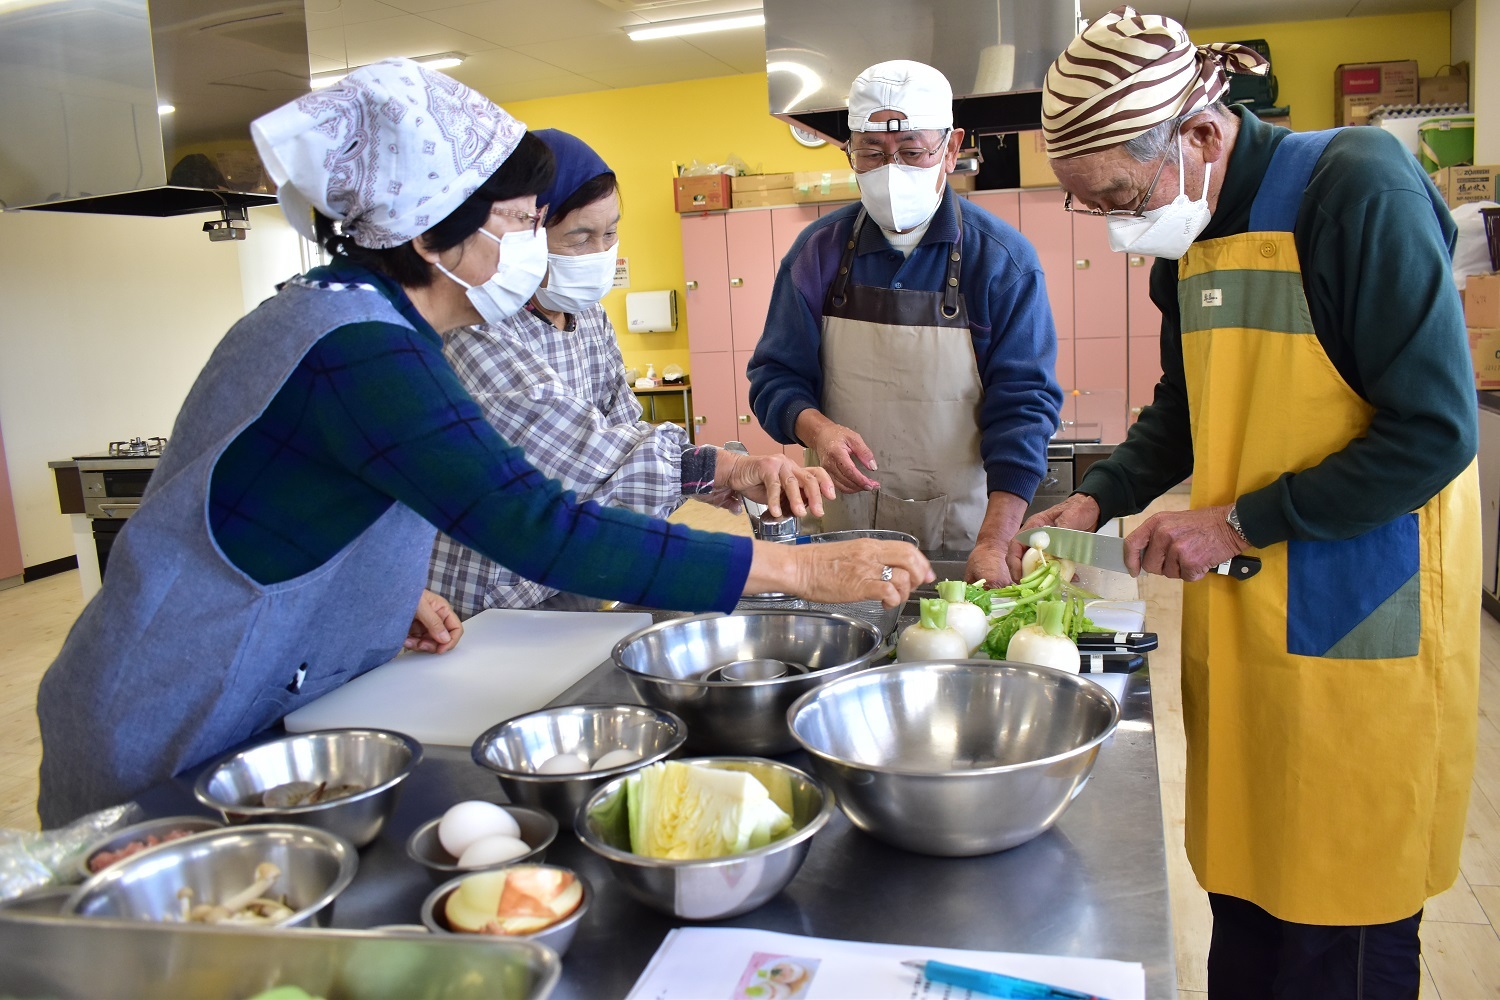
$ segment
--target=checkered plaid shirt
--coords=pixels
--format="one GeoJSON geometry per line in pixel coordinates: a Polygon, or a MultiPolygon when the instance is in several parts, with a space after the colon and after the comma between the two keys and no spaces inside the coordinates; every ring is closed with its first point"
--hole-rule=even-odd
{"type": "MultiPolygon", "coordinates": [[[[522,448],[531,463],[580,497],[665,518],[689,495],[708,492],[712,485],[714,448],[694,448],[685,429],[670,423],[652,425],[641,420],[642,408],[624,378],[624,365],[612,327],[602,306],[596,305],[575,318],[576,328],[561,330],[526,308],[502,324],[457,329],[444,334],[444,354],[489,421],[507,441],[522,448]]],[[[434,544],[428,587],[447,597],[461,618],[490,607],[532,607],[559,592],[515,573],[441,533],[434,544]]]]}

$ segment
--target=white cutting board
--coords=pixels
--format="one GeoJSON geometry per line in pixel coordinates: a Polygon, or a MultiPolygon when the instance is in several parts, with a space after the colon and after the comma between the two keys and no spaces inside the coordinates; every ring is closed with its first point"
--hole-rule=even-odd
{"type": "Polygon", "coordinates": [[[445,654],[404,653],[284,717],[287,731],[299,732],[342,727],[370,727],[396,730],[427,744],[467,747],[493,724],[542,707],[609,658],[615,642],[652,622],[650,614],[489,609],[467,620],[459,645],[445,654]]]}

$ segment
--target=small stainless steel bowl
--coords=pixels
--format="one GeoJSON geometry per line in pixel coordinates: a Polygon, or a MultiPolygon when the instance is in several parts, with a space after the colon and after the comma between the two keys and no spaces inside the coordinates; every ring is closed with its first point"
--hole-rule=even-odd
{"type": "Polygon", "coordinates": [[[55,916],[60,915],[66,902],[75,890],[77,886],[46,886],[28,891],[18,896],[0,900],[0,910],[11,915],[40,916],[55,916]]]}
{"type": "Polygon", "coordinates": [[[182,922],[179,889],[190,888],[195,903],[217,903],[253,884],[257,866],[267,861],[282,872],[268,893],[274,898],[284,897],[295,913],[277,926],[327,926],[331,920],[334,900],[351,882],[358,867],[358,853],[347,840],[329,832],[300,826],[270,825],[228,827],[190,835],[122,860],[79,886],[63,906],[66,915],[173,922],[182,922]]]}
{"type": "Polygon", "coordinates": [[[1112,734],[1119,720],[1119,705],[1106,689],[1085,677],[1044,667],[1000,661],[901,662],[837,680],[799,699],[788,712],[791,730],[851,821],[877,839],[917,853],[944,856],[983,855],[1019,845],[1044,832],[1058,819],[1088,779],[1101,744],[1112,734]]]}
{"type": "Polygon", "coordinates": [[[786,710],[796,698],[822,684],[873,664],[888,654],[877,627],[852,617],[824,611],[758,611],[693,616],[657,623],[623,638],[614,648],[612,657],[643,701],[677,714],[686,722],[689,747],[702,752],[777,755],[797,748],[786,724],[786,710]],[[787,667],[780,675],[756,680],[734,680],[745,661],[778,661],[787,667]]]}
{"type": "Polygon", "coordinates": [[[682,919],[711,920],[731,917],[757,908],[782,891],[802,866],[814,835],[829,821],[834,806],[821,781],[795,768],[772,760],[749,757],[706,757],[681,761],[691,766],[748,771],[757,776],[792,818],[792,830],[768,845],[725,858],[694,860],[673,860],[648,857],[631,852],[624,778],[618,778],[597,790],[580,813],[577,832],[580,841],[607,862],[613,874],[634,898],[652,908],[682,919]]]}
{"type": "Polygon", "coordinates": [[[405,734],[372,729],[332,729],[279,737],[251,748],[230,753],[205,769],[194,785],[197,800],[221,812],[228,823],[285,822],[301,824],[332,832],[363,848],[376,838],[394,809],[400,785],[423,758],[422,745],[405,734]],[[265,792],[293,781],[362,785],[363,791],[311,805],[282,808],[263,805],[265,792]]]}
{"type": "Polygon", "coordinates": [[[565,829],[571,829],[578,810],[596,787],[611,779],[673,755],[682,747],[687,732],[683,721],[670,711],[639,705],[617,704],[583,704],[544,709],[502,721],[479,736],[470,750],[473,761],[494,774],[509,801],[542,809],[556,817],[565,829]],[[538,774],[538,768],[554,756],[568,754],[593,762],[612,750],[624,750],[640,755],[638,760],[605,770],[538,774]]]}
{"type": "Polygon", "coordinates": [[[548,848],[554,840],[559,830],[558,820],[545,811],[525,806],[506,804],[497,804],[514,818],[520,828],[520,837],[531,849],[527,854],[496,864],[467,868],[460,867],[457,860],[443,848],[437,833],[442,816],[422,824],[409,838],[406,847],[408,856],[426,869],[434,881],[441,883],[466,873],[528,863],[538,864],[543,862],[548,848]]]}
{"type": "MultiPolygon", "coordinates": [[[[175,816],[152,819],[120,829],[93,843],[84,851],[78,862],[77,871],[79,880],[85,880],[97,873],[90,864],[99,853],[106,851],[118,851],[133,843],[144,843],[151,837],[160,838],[177,831],[190,834],[223,827],[223,821],[209,817],[199,816],[175,816]]],[[[152,849],[156,844],[141,850],[152,849]]]]}
{"type": "MultiPolygon", "coordinates": [[[[587,880],[570,869],[543,865],[573,875],[582,888],[581,901],[573,912],[559,921],[535,933],[527,935],[495,935],[494,940],[529,941],[549,946],[560,956],[566,952],[577,931],[579,923],[591,904],[593,894],[587,880]]],[[[468,878],[482,872],[470,872],[441,884],[427,896],[421,908],[421,920],[424,926],[435,933],[460,935],[471,938],[481,938],[485,936],[453,929],[447,922],[444,907],[449,896],[468,878]]]]}

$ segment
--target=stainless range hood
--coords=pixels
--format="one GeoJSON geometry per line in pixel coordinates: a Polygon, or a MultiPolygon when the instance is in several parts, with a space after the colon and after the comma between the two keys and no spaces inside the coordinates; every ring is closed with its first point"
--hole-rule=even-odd
{"type": "Polygon", "coordinates": [[[247,127],[252,119],[308,91],[309,69],[303,0],[99,0],[0,0],[0,208],[163,216],[273,203],[275,192],[254,151],[247,127]]]}
{"type": "Polygon", "coordinates": [[[934,65],[948,77],[955,94],[955,124],[973,136],[1040,128],[1040,88],[1049,65],[1078,32],[1078,0],[764,0],[769,100],[772,115],[839,144],[847,140],[846,101],[850,83],[866,67],[888,59],[912,59],[934,65]]]}

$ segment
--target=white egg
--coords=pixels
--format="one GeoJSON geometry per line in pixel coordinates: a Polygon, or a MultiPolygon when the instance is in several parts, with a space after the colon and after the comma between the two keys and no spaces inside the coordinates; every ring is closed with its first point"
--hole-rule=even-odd
{"type": "Polygon", "coordinates": [[[515,819],[500,806],[485,801],[471,800],[456,804],[445,813],[438,826],[438,838],[444,849],[455,858],[460,857],[469,846],[484,838],[496,835],[519,837],[519,826],[515,819]]]}
{"type": "Polygon", "coordinates": [[[599,757],[593,764],[591,770],[596,771],[605,770],[630,764],[640,760],[642,755],[623,749],[616,749],[607,752],[599,757]]]}
{"type": "Polygon", "coordinates": [[[480,867],[502,863],[522,856],[530,852],[531,848],[523,841],[515,837],[506,835],[494,835],[485,837],[471,844],[458,859],[459,866],[467,868],[480,867]]]}
{"type": "Polygon", "coordinates": [[[587,772],[590,768],[587,760],[572,754],[560,754],[549,758],[536,767],[536,773],[543,774],[558,774],[587,772]]]}

